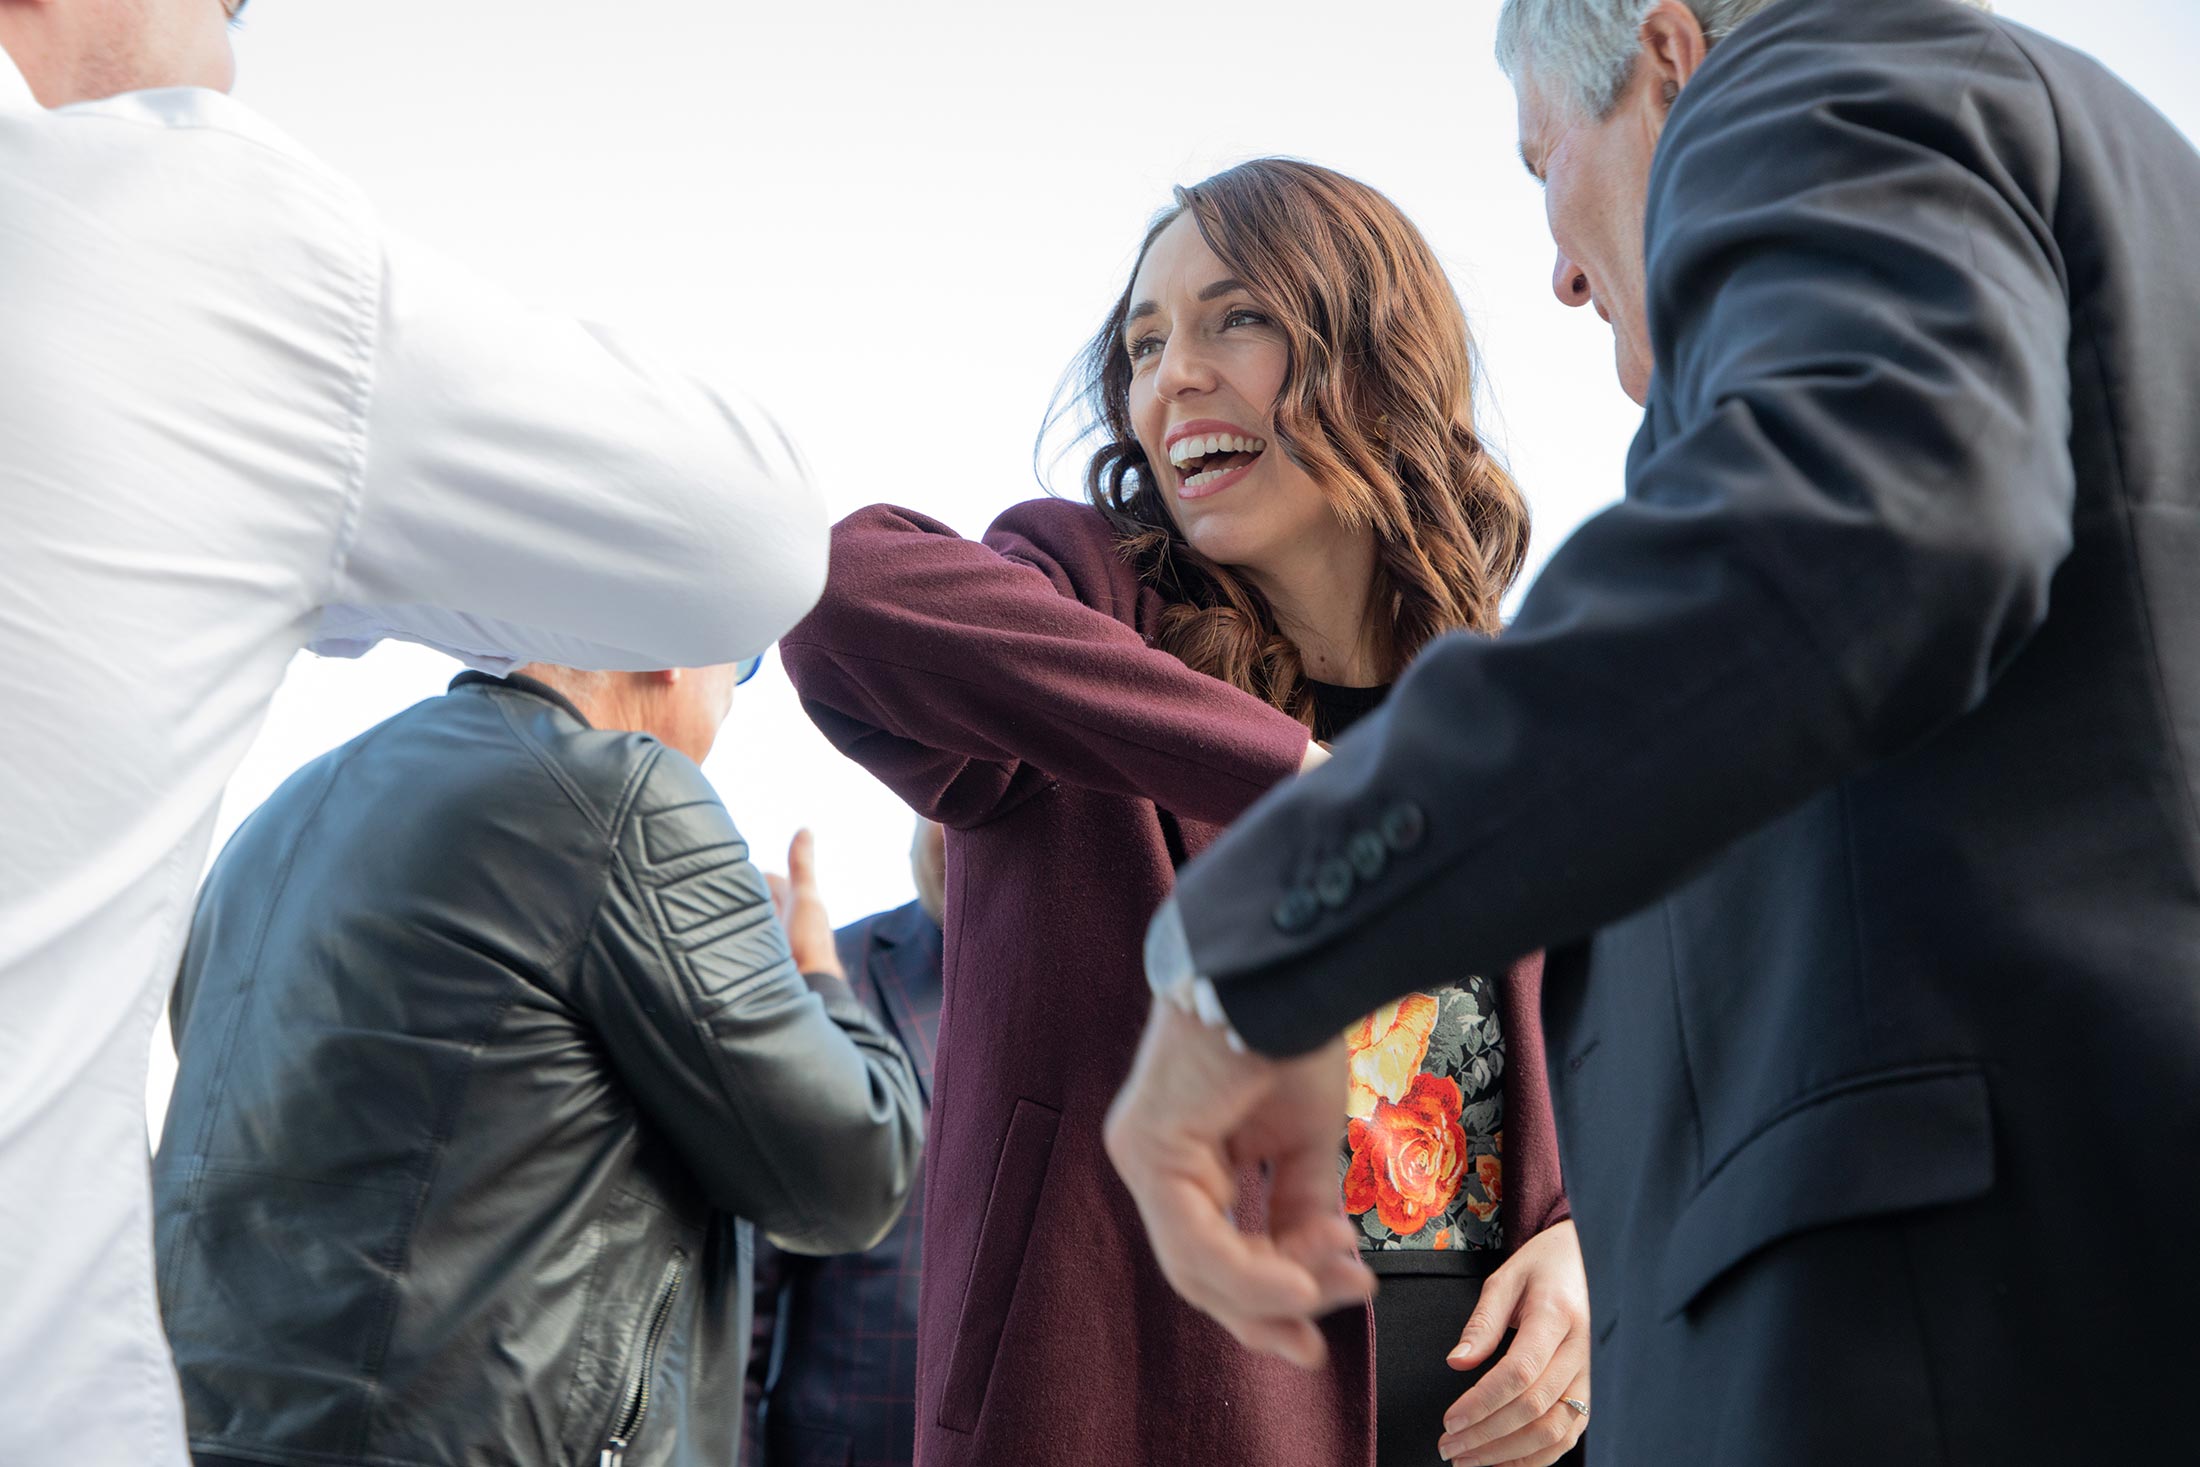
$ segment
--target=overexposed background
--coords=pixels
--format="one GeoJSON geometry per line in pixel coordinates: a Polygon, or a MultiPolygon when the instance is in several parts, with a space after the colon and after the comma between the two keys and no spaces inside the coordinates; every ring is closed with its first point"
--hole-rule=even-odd
{"type": "MultiPolygon", "coordinates": [[[[836,515],[884,498],[922,509],[973,535],[1006,505],[1036,494],[1034,440],[1063,371],[1121,287],[1146,221],[1175,185],[1264,152],[1300,155],[1382,187],[1417,220],[1447,264],[1484,347],[1486,434],[1503,447],[1536,512],[1532,571],[1580,520],[1616,496],[1637,413],[1613,383],[1608,332],[1592,314],[1557,307],[1539,192],[1517,163],[1511,92],[1490,58],[1497,0],[1399,0],[1347,8],[1308,0],[964,0],[771,5],[719,0],[256,0],[238,37],[241,97],[366,188],[389,220],[536,302],[655,337],[671,354],[739,382],[780,416],[824,483],[836,515]]],[[[909,899],[907,812],[812,729],[774,662],[742,692],[707,770],[766,865],[777,866],[796,827],[815,828],[829,903],[841,922],[909,899]]],[[[355,662],[298,659],[223,805],[216,843],[299,765],[444,685],[456,664],[417,647],[388,645],[355,662]]],[[[2200,8],[2190,0],[2001,0],[2002,13],[2094,52],[2200,136],[2200,8]]],[[[174,1068],[165,1032],[155,1040],[148,1098],[156,1130],[174,1068]]],[[[1056,492],[1077,493],[1074,457],[1052,467],[1056,492]]]]}

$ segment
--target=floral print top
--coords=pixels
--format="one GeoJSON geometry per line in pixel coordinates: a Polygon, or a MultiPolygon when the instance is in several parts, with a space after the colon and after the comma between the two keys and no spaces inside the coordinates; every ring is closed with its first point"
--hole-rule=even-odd
{"type": "Polygon", "coordinates": [[[1460,985],[1410,995],[1377,1011],[1346,1032],[1350,1069],[1349,1116],[1342,1167],[1345,1208],[1361,1226],[1363,1252],[1502,1248],[1501,1214],[1504,1047],[1494,993],[1488,981],[1473,976],[1460,985]]]}
{"type": "MultiPolygon", "coordinates": [[[[1351,1083],[1341,1177],[1346,1210],[1360,1224],[1362,1252],[1502,1248],[1502,1158],[1504,1042],[1493,984],[1479,976],[1462,983],[1412,994],[1379,1010],[1347,1031],[1351,1083]]],[[[1388,688],[1350,688],[1312,682],[1316,737],[1327,743],[1380,704],[1388,688]]]]}

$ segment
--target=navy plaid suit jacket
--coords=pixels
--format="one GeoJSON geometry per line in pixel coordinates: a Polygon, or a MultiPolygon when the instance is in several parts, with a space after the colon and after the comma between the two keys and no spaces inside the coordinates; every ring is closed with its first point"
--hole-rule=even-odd
{"type": "MultiPolygon", "coordinates": [[[[901,1220],[884,1240],[866,1253],[817,1258],[785,1254],[759,1238],[756,1250],[756,1327],[750,1375],[750,1421],[744,1434],[743,1467],[909,1467],[914,1455],[916,1330],[924,1184],[921,1171],[901,1220]]],[[[853,923],[835,933],[850,986],[906,1048],[929,1108],[942,985],[942,932],[920,905],[915,903],[853,923]]]]}

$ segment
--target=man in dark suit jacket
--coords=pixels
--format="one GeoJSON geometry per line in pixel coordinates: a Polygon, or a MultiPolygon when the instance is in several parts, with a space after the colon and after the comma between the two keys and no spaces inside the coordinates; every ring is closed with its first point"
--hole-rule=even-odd
{"type": "MultiPolygon", "coordinates": [[[[750,1358],[755,1420],[744,1438],[747,1467],[907,1467],[915,1452],[915,1372],[923,1178],[920,1164],[910,1203],[891,1232],[867,1252],[819,1258],[788,1253],[758,1239],[755,1278],[758,1340],[750,1358]]],[[[918,897],[902,907],[853,922],[833,935],[851,988],[906,1051],[928,1110],[942,996],[944,843],[940,825],[919,819],[910,857],[918,897]]]]}
{"type": "MultiPolygon", "coordinates": [[[[1558,551],[1505,638],[1438,643],[1327,766],[1257,806],[1186,875],[1148,943],[1160,1004],[1109,1139],[1173,1282],[1244,1336],[1283,1342],[1352,1283],[1308,1181],[1343,1079],[1333,1036],[1436,959],[1474,967],[1551,946],[1544,1006],[1561,1141],[1595,1312],[1593,1460],[1630,1465],[2193,1461],[2200,1276],[2200,666],[2200,158],[2168,123],[2090,58],[1950,0],[1600,0],[1509,0],[1503,28],[1529,166],[1547,182],[1562,301],[1597,305],[1614,323],[1623,380],[1648,408],[1620,504],[1558,551]],[[1240,1243],[1201,1206],[1203,1180],[1224,1153],[1276,1165],[1270,1235],[1240,1243]]],[[[1546,1380],[1446,1440],[1455,1461],[1543,1460],[1504,1438],[1512,1419],[1570,1384],[1546,1380]]]]}

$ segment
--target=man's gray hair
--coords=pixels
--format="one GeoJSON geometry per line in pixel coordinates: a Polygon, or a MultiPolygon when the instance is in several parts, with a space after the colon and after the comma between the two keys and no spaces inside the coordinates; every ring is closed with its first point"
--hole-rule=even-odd
{"type": "MultiPolygon", "coordinates": [[[[1661,0],[1506,0],[1498,22],[1497,55],[1500,66],[1517,86],[1530,59],[1541,86],[1563,88],[1552,100],[1571,103],[1598,121],[1611,114],[1630,80],[1640,48],[1640,25],[1661,0]]],[[[1682,0],[1695,15],[1709,43],[1716,45],[1735,29],[1780,0],[1682,0]]],[[[1961,0],[1975,8],[1991,10],[1991,0],[1961,0]]],[[[1918,0],[1922,3],[1942,3],[1946,0],[1918,0]]]]}

